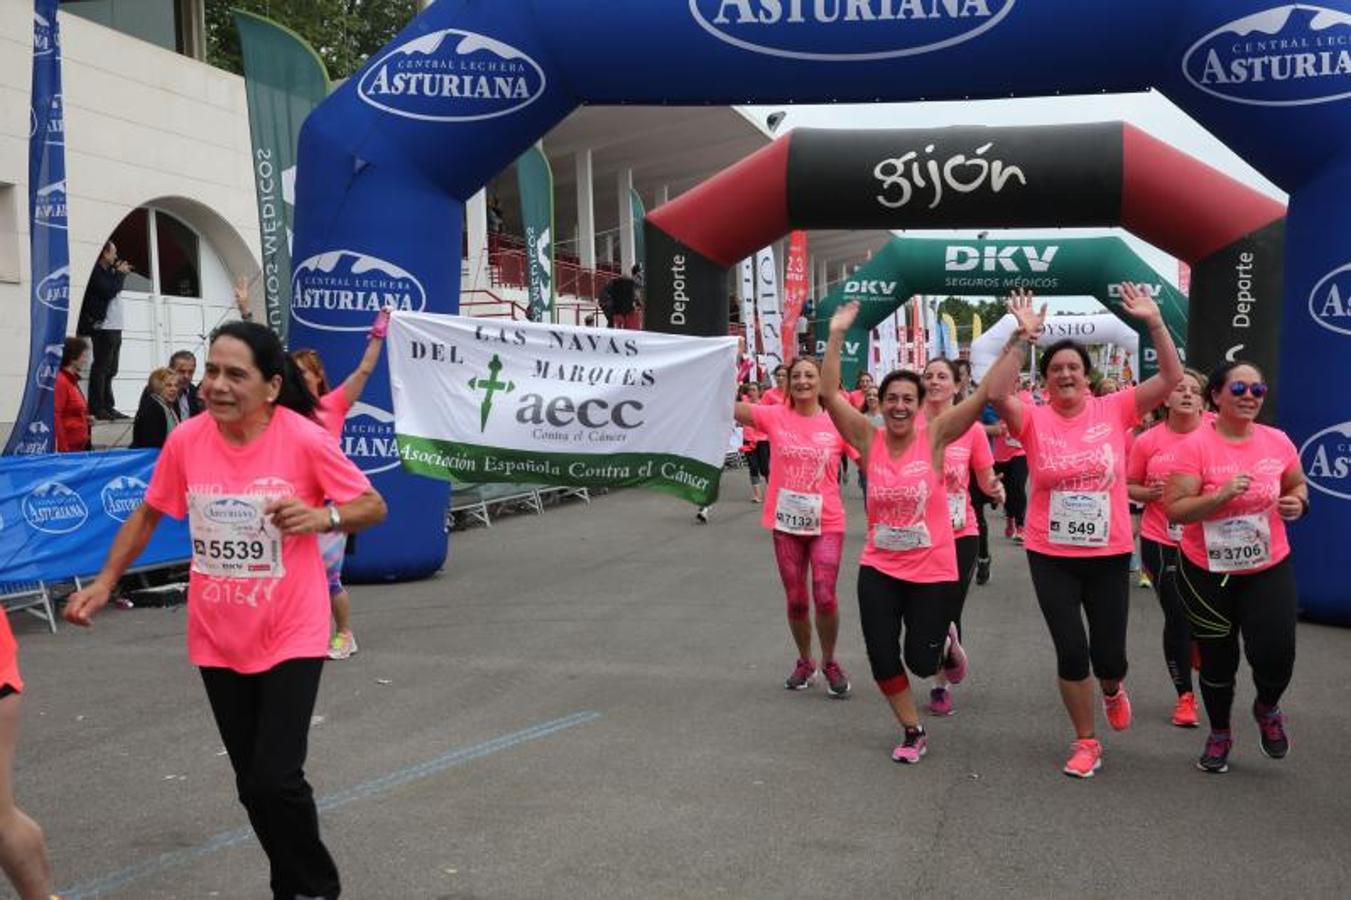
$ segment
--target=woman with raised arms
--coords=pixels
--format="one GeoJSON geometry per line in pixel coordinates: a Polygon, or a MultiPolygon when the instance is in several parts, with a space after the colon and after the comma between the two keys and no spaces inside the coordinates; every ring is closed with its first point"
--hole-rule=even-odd
{"type": "MultiPolygon", "coordinates": [[[[859,453],[867,476],[868,538],[859,564],[858,591],[860,618],[872,674],[905,734],[892,753],[892,760],[906,764],[918,763],[927,751],[927,736],[921,724],[906,671],[927,679],[939,670],[959,575],[944,468],[945,450],[964,437],[978,420],[991,390],[1012,392],[1022,354],[1009,346],[973,395],[921,425],[921,406],[926,392],[921,376],[908,370],[889,373],[879,387],[884,424],[878,429],[839,392],[841,351],[845,334],[860,311],[857,301],[841,306],[831,319],[821,394],[836,428],[859,453]]],[[[1009,309],[1020,321],[1020,339],[1035,340],[1045,316],[1032,311],[1030,295],[1016,294],[1009,298],[1009,309]]]]}

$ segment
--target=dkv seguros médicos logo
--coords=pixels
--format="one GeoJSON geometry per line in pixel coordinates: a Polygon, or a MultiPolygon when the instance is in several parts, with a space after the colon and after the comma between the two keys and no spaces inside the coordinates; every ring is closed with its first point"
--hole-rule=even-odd
{"type": "Polygon", "coordinates": [[[1311,436],[1300,449],[1300,459],[1310,485],[1321,492],[1345,500],[1351,500],[1351,422],[1345,422],[1327,428],[1311,436]]]}
{"type": "Polygon", "coordinates": [[[1351,13],[1311,4],[1299,3],[1279,6],[1232,21],[1202,37],[1184,55],[1182,65],[1184,75],[1195,88],[1223,99],[1244,104],[1274,106],[1295,106],[1335,101],[1351,96],[1351,13]]]}
{"type": "Polygon", "coordinates": [[[315,255],[295,265],[292,287],[292,313],[297,320],[318,330],[348,332],[363,332],[369,329],[377,313],[387,304],[399,311],[422,312],[426,305],[426,293],[421,283],[410,273],[380,258],[348,250],[335,250],[315,255]]]}
{"type": "Polygon", "coordinates": [[[398,468],[401,460],[395,435],[395,419],[392,413],[368,403],[358,402],[346,414],[342,436],[342,450],[363,473],[368,476],[398,468]]]}
{"type": "Polygon", "coordinates": [[[366,69],[358,84],[358,94],[367,104],[397,116],[426,121],[456,122],[482,120],[510,114],[528,106],[543,94],[547,81],[543,69],[526,54],[502,42],[480,34],[456,29],[445,29],[421,36],[390,51],[366,69]]]}
{"type": "Polygon", "coordinates": [[[89,514],[88,508],[78,493],[61,482],[51,481],[39,485],[22,500],[22,508],[24,516],[29,525],[39,531],[50,534],[66,534],[79,528],[87,521],[89,514]]]}
{"type": "Polygon", "coordinates": [[[721,41],[752,52],[788,58],[825,61],[851,61],[891,58],[932,52],[973,39],[999,24],[1011,11],[1018,0],[689,0],[690,13],[702,28],[721,41]]]}

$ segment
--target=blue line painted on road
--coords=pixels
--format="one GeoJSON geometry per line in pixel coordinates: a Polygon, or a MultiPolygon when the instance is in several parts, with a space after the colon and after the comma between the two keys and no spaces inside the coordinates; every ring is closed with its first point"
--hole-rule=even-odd
{"type": "MultiPolygon", "coordinates": [[[[468,747],[450,751],[443,755],[317,799],[317,806],[320,811],[329,810],[383,793],[409,783],[522,744],[541,739],[601,718],[600,713],[587,711],[539,724],[468,747]]],[[[81,900],[98,897],[146,877],[185,865],[218,851],[252,840],[254,836],[250,827],[218,833],[195,847],[165,853],[94,880],[59,891],[59,895],[69,900],[81,900]]]]}

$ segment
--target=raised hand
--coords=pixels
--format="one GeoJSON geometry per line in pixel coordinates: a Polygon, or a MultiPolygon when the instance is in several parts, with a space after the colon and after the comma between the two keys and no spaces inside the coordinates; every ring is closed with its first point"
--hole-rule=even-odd
{"type": "Polygon", "coordinates": [[[235,281],[233,289],[234,296],[234,300],[241,313],[249,309],[249,298],[248,279],[241,275],[235,281]]]}
{"type": "Polygon", "coordinates": [[[851,301],[838,307],[831,317],[829,328],[832,335],[843,335],[851,328],[861,308],[859,301],[851,301]]]}
{"type": "Polygon", "coordinates": [[[1017,320],[1020,332],[1026,340],[1035,341],[1041,334],[1047,313],[1047,304],[1043,303],[1040,311],[1035,310],[1033,302],[1033,292],[1025,289],[1016,289],[1007,296],[1006,305],[1008,310],[1017,320]]]}
{"type": "Polygon", "coordinates": [[[1127,282],[1123,282],[1119,287],[1123,307],[1129,315],[1150,324],[1162,321],[1162,316],[1157,304],[1144,286],[1127,282]]]}
{"type": "Polygon", "coordinates": [[[379,311],[371,327],[369,334],[369,339],[382,340],[386,337],[388,330],[390,318],[393,308],[391,305],[387,305],[379,311]]]}

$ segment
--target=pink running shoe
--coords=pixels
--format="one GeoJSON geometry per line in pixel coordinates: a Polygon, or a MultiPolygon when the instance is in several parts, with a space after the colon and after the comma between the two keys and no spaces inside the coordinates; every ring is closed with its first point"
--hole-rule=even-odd
{"type": "Polygon", "coordinates": [[[1101,767],[1102,746],[1096,739],[1090,739],[1075,740],[1072,746],[1072,754],[1062,770],[1066,775],[1084,779],[1091,778],[1101,767]]]}
{"type": "Polygon", "coordinates": [[[793,671],[784,683],[785,688],[791,690],[803,690],[811,686],[816,673],[816,666],[813,660],[800,657],[797,661],[793,671]]]}
{"type": "Polygon", "coordinates": [[[902,764],[917,764],[927,752],[927,733],[920,727],[913,729],[906,728],[904,741],[894,749],[892,755],[893,761],[902,764]]]}
{"type": "Polygon", "coordinates": [[[851,690],[851,684],[845,672],[836,660],[832,660],[823,663],[821,671],[826,680],[829,696],[833,698],[845,698],[851,690]]]}
{"type": "Polygon", "coordinates": [[[954,712],[951,694],[945,687],[933,687],[930,692],[930,699],[929,710],[932,715],[943,717],[951,716],[954,712]]]}
{"type": "Polygon", "coordinates": [[[948,629],[948,647],[946,656],[943,663],[944,672],[949,682],[953,685],[957,685],[963,681],[967,672],[967,657],[960,642],[957,629],[954,623],[950,623],[948,629]]]}
{"type": "Polygon", "coordinates": [[[1114,730],[1123,731],[1129,727],[1132,721],[1132,710],[1130,701],[1123,683],[1121,683],[1116,694],[1103,696],[1103,703],[1107,719],[1114,730]]]}

